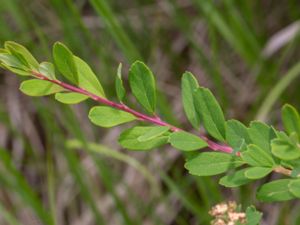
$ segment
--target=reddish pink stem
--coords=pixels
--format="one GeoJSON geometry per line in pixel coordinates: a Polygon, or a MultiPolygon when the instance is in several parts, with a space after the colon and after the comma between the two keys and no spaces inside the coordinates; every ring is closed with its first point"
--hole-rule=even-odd
{"type": "MultiPolygon", "coordinates": [[[[161,126],[167,126],[174,132],[182,130],[183,129],[181,129],[161,120],[158,116],[151,117],[136,111],[130,108],[122,103],[117,103],[96,95],[84,89],[77,87],[71,85],[57,80],[50,79],[42,74],[32,70],[32,74],[39,79],[48,81],[56,84],[62,87],[67,90],[85,95],[96,101],[109,106],[129,113],[135,116],[140,120],[145,121],[161,126]]],[[[200,135],[202,139],[206,141],[208,145],[209,148],[215,151],[219,151],[227,153],[232,153],[233,149],[229,146],[216,143],[203,135],[200,135]]]]}
{"type": "Polygon", "coordinates": [[[209,147],[210,148],[215,151],[220,151],[220,149],[222,149],[221,151],[227,153],[232,153],[233,151],[234,150],[230,147],[231,146],[223,145],[216,143],[209,139],[205,136],[204,135],[200,135],[201,138],[206,141],[209,147]]]}

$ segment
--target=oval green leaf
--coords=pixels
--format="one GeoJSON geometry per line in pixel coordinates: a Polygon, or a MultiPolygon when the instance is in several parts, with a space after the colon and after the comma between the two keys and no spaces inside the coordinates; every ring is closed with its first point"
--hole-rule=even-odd
{"type": "Polygon", "coordinates": [[[275,135],[274,129],[266,124],[259,121],[254,121],[250,123],[250,127],[248,128],[248,132],[252,143],[258,146],[263,150],[269,153],[271,150],[271,146],[270,144],[272,139],[276,138],[276,133],[275,135]]]}
{"type": "Polygon", "coordinates": [[[151,140],[166,133],[170,128],[166,126],[153,126],[151,130],[150,128],[149,131],[148,131],[138,138],[138,141],[142,142],[151,140]]]}
{"type": "Polygon", "coordinates": [[[190,133],[183,131],[179,131],[177,132],[173,132],[170,136],[169,141],[172,146],[177,149],[184,151],[192,151],[200,149],[208,146],[206,142],[199,137],[190,133]]]}
{"type": "Polygon", "coordinates": [[[292,106],[288,104],[285,104],[282,108],[282,112],[281,110],[282,116],[283,124],[288,134],[295,132],[300,136],[300,117],[298,111],[292,106]]]}
{"type": "Polygon", "coordinates": [[[243,170],[236,171],[233,173],[225,176],[220,179],[219,184],[223,185],[223,186],[232,188],[234,187],[238,187],[248,183],[252,181],[253,180],[251,180],[245,176],[245,171],[248,169],[241,169],[243,170]]]}
{"type": "Polygon", "coordinates": [[[147,141],[139,141],[138,138],[150,132],[153,128],[154,127],[144,127],[138,126],[129,129],[122,132],[119,138],[119,143],[120,143],[122,147],[132,150],[148,150],[159,147],[160,146],[167,143],[168,139],[168,136],[163,135],[159,136],[147,141]]]}
{"type": "Polygon", "coordinates": [[[225,121],[223,113],[221,108],[217,101],[209,89],[201,87],[195,91],[195,98],[196,108],[201,116],[201,120],[205,128],[209,134],[215,138],[220,141],[225,141],[225,121]]]}
{"type": "Polygon", "coordinates": [[[137,100],[148,112],[152,113],[155,111],[156,105],[156,89],[155,80],[153,74],[149,68],[142,62],[138,61],[135,61],[131,66],[129,72],[129,83],[133,94],[137,100]]]}
{"type": "Polygon", "coordinates": [[[199,176],[210,176],[220,174],[225,172],[228,170],[242,165],[244,163],[240,159],[232,155],[224,153],[218,152],[204,152],[198,154],[194,157],[190,159],[185,163],[185,167],[189,172],[191,174],[199,176]]]}
{"type": "Polygon", "coordinates": [[[87,99],[89,97],[87,96],[82,94],[76,93],[70,92],[72,93],[56,93],[55,95],[55,99],[60,102],[66,104],[77,104],[87,99]]]}
{"type": "Polygon", "coordinates": [[[197,81],[193,74],[189,72],[185,72],[182,77],[181,82],[181,87],[182,91],[181,96],[182,94],[182,100],[185,113],[189,121],[192,125],[197,131],[200,127],[200,117],[196,109],[195,103],[194,100],[194,93],[199,86],[197,81]]]}
{"type": "Polygon", "coordinates": [[[21,83],[20,88],[21,91],[25,94],[31,96],[44,96],[53,94],[64,90],[63,88],[59,86],[48,81],[41,80],[35,79],[31,79],[33,80],[27,80],[21,83]]]}
{"type": "Polygon", "coordinates": [[[40,73],[44,75],[50,79],[54,80],[56,79],[55,74],[55,68],[53,64],[49,62],[42,62],[39,66],[38,70],[39,70],[40,73]]]}
{"type": "Polygon", "coordinates": [[[236,120],[230,120],[226,121],[226,140],[229,145],[236,151],[241,151],[245,150],[247,145],[251,143],[251,142],[250,138],[248,134],[247,127],[243,124],[240,122],[236,120]]]}
{"type": "Polygon", "coordinates": [[[78,86],[98,96],[105,98],[105,94],[100,82],[95,74],[88,64],[80,58],[76,56],[74,56],[74,61],[76,64],[78,76],[78,86]]]}
{"type": "Polygon", "coordinates": [[[6,41],[4,45],[4,46],[10,53],[18,58],[21,62],[26,63],[25,65],[30,68],[34,69],[38,69],[39,65],[39,64],[37,61],[27,49],[23,46],[15,42],[11,41],[6,41]]]}
{"type": "Polygon", "coordinates": [[[30,76],[31,74],[31,73],[19,60],[19,59],[14,56],[7,53],[0,53],[0,61],[1,67],[5,68],[10,71],[16,74],[24,76],[30,76]]]}
{"type": "Polygon", "coordinates": [[[252,168],[247,168],[245,172],[245,176],[250,179],[259,179],[264,177],[271,173],[273,169],[268,167],[250,167],[252,168]]]}
{"type": "Polygon", "coordinates": [[[295,180],[291,180],[291,182],[289,184],[289,189],[290,191],[295,197],[300,198],[300,179],[293,179],[295,180]]]}
{"type": "Polygon", "coordinates": [[[271,143],[272,153],[277,157],[283,160],[294,160],[300,158],[300,148],[295,144],[291,141],[290,141],[288,136],[285,137],[287,138],[283,138],[284,133],[281,137],[274,139],[271,143]]]}
{"type": "Polygon", "coordinates": [[[248,144],[247,150],[241,153],[241,158],[248,164],[252,166],[259,167],[272,167],[276,164],[275,163],[271,155],[267,153],[259,147],[253,144],[249,145],[248,144]]]}
{"type": "Polygon", "coordinates": [[[53,47],[53,54],[54,62],[58,70],[64,77],[70,81],[75,84],[78,84],[78,74],[76,65],[74,60],[73,53],[63,44],[59,42],[56,42],[53,47]]]}
{"type": "Polygon", "coordinates": [[[135,120],[137,118],[136,117],[129,113],[106,106],[98,106],[92,108],[89,113],[89,119],[95,124],[102,127],[112,127],[118,125],[135,120]]]}
{"type": "Polygon", "coordinates": [[[257,193],[257,198],[261,201],[267,202],[280,201],[285,201],[290,200],[295,198],[295,196],[291,193],[289,189],[289,185],[292,180],[290,179],[279,179],[281,180],[276,180],[265,184],[260,187],[257,193]]]}
{"type": "Polygon", "coordinates": [[[122,64],[120,63],[118,67],[117,74],[115,82],[115,87],[117,96],[119,101],[122,102],[124,100],[126,92],[123,84],[122,78],[122,74],[121,72],[122,68],[122,64]]]}

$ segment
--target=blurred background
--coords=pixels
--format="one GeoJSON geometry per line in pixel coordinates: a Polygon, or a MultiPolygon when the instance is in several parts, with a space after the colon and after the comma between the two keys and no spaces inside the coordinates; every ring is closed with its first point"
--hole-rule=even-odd
{"type": "MultiPolygon", "coordinates": [[[[253,119],[262,120],[281,128],[280,107],[285,103],[290,103],[299,109],[300,97],[299,81],[300,69],[300,2],[296,0],[214,0],[73,0],[0,0],[0,34],[1,46],[5,40],[12,40],[27,46],[39,60],[51,60],[51,46],[56,41],[62,41],[76,54],[86,60],[93,67],[111,99],[115,99],[114,80],[119,62],[123,63],[123,75],[126,82],[128,66],[138,58],[146,62],[155,73],[160,91],[159,96],[159,114],[172,124],[191,129],[184,115],[180,95],[180,78],[185,69],[193,72],[202,86],[209,87],[218,98],[227,117],[239,119],[246,124],[253,119]]],[[[211,219],[208,212],[212,206],[223,201],[233,200],[245,207],[252,203],[264,214],[264,225],[300,225],[300,202],[261,204],[255,200],[255,190],[262,181],[231,190],[218,186],[218,177],[209,178],[188,175],[184,168],[184,156],[169,146],[148,152],[132,152],[120,148],[117,141],[121,128],[102,129],[91,124],[87,118],[88,109],[96,103],[90,101],[70,107],[54,101],[53,97],[33,98],[21,94],[19,90],[20,78],[1,69],[0,86],[0,224],[25,225],[102,225],[106,224],[121,225],[160,225],[164,224],[177,225],[209,224],[211,219]]]]}

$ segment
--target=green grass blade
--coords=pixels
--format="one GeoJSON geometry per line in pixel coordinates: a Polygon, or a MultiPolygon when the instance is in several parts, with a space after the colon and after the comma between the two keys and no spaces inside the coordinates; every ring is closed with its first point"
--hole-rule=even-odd
{"type": "MultiPolygon", "coordinates": [[[[142,174],[149,183],[153,192],[157,194],[161,191],[159,191],[159,186],[154,176],[150,173],[148,169],[140,163],[140,162],[124,153],[111,149],[103,145],[98,144],[94,143],[88,143],[87,145],[87,149],[95,153],[100,154],[105,156],[125,163],[131,166],[137,170],[138,172],[142,174]]],[[[78,140],[70,140],[66,142],[66,143],[69,148],[75,149],[79,149],[84,147],[85,146],[83,143],[78,140]]]]}
{"type": "Polygon", "coordinates": [[[300,74],[300,63],[298,63],[292,67],[278,82],[272,89],[263,101],[260,108],[259,108],[256,116],[257,120],[265,121],[266,120],[269,113],[275,103],[279,98],[280,96],[284,91],[300,74]]]}
{"type": "Polygon", "coordinates": [[[1,148],[0,151],[0,159],[3,165],[9,174],[5,175],[9,177],[9,180],[7,180],[8,185],[10,189],[19,195],[25,205],[27,205],[32,208],[33,211],[43,223],[43,224],[48,225],[54,225],[53,220],[50,215],[45,209],[42,204],[35,192],[34,192],[20,172],[17,169],[14,165],[12,160],[6,150],[1,148]]]}
{"type": "Polygon", "coordinates": [[[91,3],[94,8],[106,25],[108,30],[126,57],[131,63],[138,59],[142,59],[137,49],[124,30],[118,20],[115,16],[107,0],[90,0],[91,3]]]}
{"type": "Polygon", "coordinates": [[[8,224],[13,225],[21,225],[21,223],[16,219],[14,215],[10,213],[11,212],[7,210],[4,205],[0,202],[0,209],[1,215],[8,224]]]}

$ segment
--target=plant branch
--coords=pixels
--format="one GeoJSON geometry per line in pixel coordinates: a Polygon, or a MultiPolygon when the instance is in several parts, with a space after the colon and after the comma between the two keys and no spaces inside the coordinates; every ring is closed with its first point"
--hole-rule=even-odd
{"type": "MultiPolygon", "coordinates": [[[[39,79],[48,81],[58,85],[62,87],[67,90],[85,95],[98,102],[111,107],[127,112],[133,115],[142,121],[146,121],[160,126],[166,126],[170,127],[170,130],[174,132],[181,131],[182,129],[172,125],[162,120],[156,115],[153,117],[144,114],[136,111],[130,108],[126,105],[122,103],[117,103],[96,95],[82,88],[71,85],[58,80],[50,79],[44,75],[36,71],[32,71],[32,73],[35,77],[39,79]]],[[[207,142],[209,148],[215,151],[218,151],[226,153],[233,153],[233,149],[227,145],[217,143],[211,140],[204,135],[201,134],[200,136],[203,140],[207,142]]],[[[291,170],[285,168],[281,166],[274,168],[273,171],[287,176],[291,176],[291,170]]],[[[235,155],[240,156],[240,152],[235,155]]]]}
{"type": "MultiPolygon", "coordinates": [[[[32,73],[35,77],[39,79],[48,81],[58,85],[62,87],[67,90],[85,95],[98,102],[111,107],[127,112],[133,115],[142,121],[146,121],[160,126],[167,126],[174,132],[182,130],[182,129],[174,126],[166,122],[161,120],[161,118],[156,115],[153,117],[143,114],[134,110],[130,108],[126,105],[122,103],[117,103],[96,95],[86,90],[79,87],[76,87],[58,80],[51,79],[40,73],[35,71],[32,71],[32,73]]],[[[222,145],[214,142],[203,135],[201,135],[201,138],[205,140],[207,143],[209,148],[213,149],[211,150],[219,151],[227,153],[231,153],[233,152],[232,148],[226,145],[222,145]]]]}
{"type": "Polygon", "coordinates": [[[292,171],[289,169],[285,168],[281,166],[279,166],[273,169],[274,172],[282,174],[287,176],[291,176],[292,171]]]}

